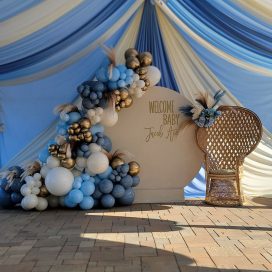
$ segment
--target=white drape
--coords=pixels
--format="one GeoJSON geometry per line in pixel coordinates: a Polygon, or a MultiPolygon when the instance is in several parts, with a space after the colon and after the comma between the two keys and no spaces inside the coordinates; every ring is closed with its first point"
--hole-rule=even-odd
{"type": "MultiPolygon", "coordinates": [[[[157,12],[161,31],[169,59],[174,72],[176,81],[180,89],[187,98],[192,102],[200,91],[206,90],[213,95],[217,90],[221,89],[228,90],[216,77],[209,69],[199,58],[195,53],[191,47],[177,31],[158,7],[157,12]]],[[[244,165],[244,175],[242,182],[244,193],[248,195],[254,195],[272,197],[272,145],[271,134],[265,129],[262,140],[255,151],[246,158],[244,165]]],[[[222,104],[233,105],[241,105],[241,103],[228,91],[222,100],[222,104]]]]}

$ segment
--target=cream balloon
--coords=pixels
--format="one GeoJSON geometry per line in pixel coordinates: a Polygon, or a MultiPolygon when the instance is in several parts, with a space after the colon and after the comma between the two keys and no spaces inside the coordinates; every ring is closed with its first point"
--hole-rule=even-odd
{"type": "Polygon", "coordinates": [[[101,119],[101,124],[107,127],[112,127],[116,124],[118,120],[118,115],[114,108],[109,107],[107,108],[103,111],[103,113],[101,119]]]}
{"type": "Polygon", "coordinates": [[[35,208],[39,211],[41,211],[46,210],[48,206],[48,202],[47,199],[40,197],[38,197],[38,203],[35,208]]]}
{"type": "Polygon", "coordinates": [[[45,178],[48,173],[50,169],[45,165],[43,166],[42,167],[40,171],[42,177],[45,178]]]}
{"type": "Polygon", "coordinates": [[[50,156],[47,158],[47,167],[51,169],[57,167],[61,166],[60,165],[60,162],[56,157],[50,156]]]}
{"type": "Polygon", "coordinates": [[[72,188],[73,180],[74,182],[74,177],[71,171],[63,167],[58,167],[51,169],[46,176],[45,180],[45,184],[47,188],[50,193],[56,196],[63,196],[67,194],[72,188]]]}
{"type": "Polygon", "coordinates": [[[87,167],[90,172],[95,174],[99,174],[105,172],[107,169],[109,165],[109,160],[107,156],[104,153],[100,152],[96,152],[92,154],[91,154],[87,160],[87,167]]]}
{"type": "Polygon", "coordinates": [[[36,207],[38,203],[38,197],[36,195],[30,194],[32,195],[28,195],[23,198],[21,202],[21,205],[23,209],[28,210],[32,209],[36,207]]]}
{"type": "Polygon", "coordinates": [[[153,66],[148,66],[147,68],[147,72],[146,76],[149,81],[150,81],[150,85],[149,87],[155,86],[160,80],[161,78],[161,73],[159,69],[157,67],[153,66]]]}

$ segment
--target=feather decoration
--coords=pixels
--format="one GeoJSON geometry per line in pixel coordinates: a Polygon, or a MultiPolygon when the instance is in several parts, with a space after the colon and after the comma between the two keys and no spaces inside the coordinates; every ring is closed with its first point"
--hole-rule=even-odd
{"type": "Polygon", "coordinates": [[[76,106],[72,104],[62,104],[57,106],[56,106],[54,110],[54,111],[55,114],[59,114],[61,112],[67,113],[72,112],[79,111],[77,106],[76,106]]]}
{"type": "Polygon", "coordinates": [[[212,107],[212,108],[216,106],[222,97],[225,95],[226,91],[224,90],[219,90],[215,93],[214,98],[214,103],[212,107]]]}
{"type": "Polygon", "coordinates": [[[37,161],[35,161],[29,164],[25,167],[25,171],[22,173],[20,177],[21,177],[21,181],[23,181],[27,176],[31,176],[35,173],[39,172],[41,168],[41,166],[39,162],[37,161]]]}

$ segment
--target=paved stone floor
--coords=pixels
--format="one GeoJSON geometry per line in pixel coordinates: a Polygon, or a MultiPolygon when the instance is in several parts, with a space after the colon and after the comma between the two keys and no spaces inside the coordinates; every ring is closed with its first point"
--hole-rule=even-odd
{"type": "Polygon", "coordinates": [[[272,271],[272,204],[262,199],[256,199],[241,208],[231,208],[207,206],[200,201],[188,201],[184,204],[168,204],[137,205],[127,208],[117,208],[109,211],[103,210],[95,210],[90,212],[67,210],[49,210],[45,212],[26,212],[19,210],[0,210],[0,272],[48,271],[53,272],[59,271],[124,272],[142,272],[210,271],[272,271]]]}

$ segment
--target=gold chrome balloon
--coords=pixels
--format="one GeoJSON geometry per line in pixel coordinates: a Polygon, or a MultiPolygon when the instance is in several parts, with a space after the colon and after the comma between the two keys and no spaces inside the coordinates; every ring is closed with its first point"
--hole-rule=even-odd
{"type": "Polygon", "coordinates": [[[127,68],[135,70],[133,69],[135,69],[139,67],[140,65],[140,64],[139,60],[135,57],[128,57],[126,61],[126,64],[127,68]]]}
{"type": "Polygon", "coordinates": [[[47,197],[49,195],[49,191],[47,189],[45,185],[42,185],[40,188],[40,193],[37,195],[40,197],[47,197]]]}
{"type": "Polygon", "coordinates": [[[138,51],[134,48],[130,48],[126,50],[125,53],[125,59],[129,58],[130,57],[137,57],[138,55],[138,51]]]}
{"type": "Polygon", "coordinates": [[[60,160],[62,160],[66,158],[66,154],[58,153],[57,156],[60,160]]]}
{"type": "Polygon", "coordinates": [[[125,101],[122,100],[120,103],[120,106],[121,108],[125,108],[126,106],[125,101]]]}
{"type": "Polygon", "coordinates": [[[142,66],[148,66],[152,64],[152,57],[151,53],[147,52],[142,52],[144,53],[140,53],[139,58],[141,67],[142,66]]]}
{"type": "Polygon", "coordinates": [[[79,125],[76,121],[75,123],[73,123],[70,127],[73,129],[75,129],[79,127],[79,125]]]}
{"type": "Polygon", "coordinates": [[[139,76],[146,75],[147,71],[147,68],[145,67],[140,67],[135,70],[135,71],[139,76]]]}
{"type": "Polygon", "coordinates": [[[127,90],[123,90],[120,92],[120,96],[122,100],[125,100],[129,95],[128,91],[127,90]]]}
{"type": "Polygon", "coordinates": [[[129,163],[129,174],[132,176],[136,176],[140,171],[140,166],[137,162],[133,161],[129,163]]]}
{"type": "Polygon", "coordinates": [[[148,87],[150,86],[150,82],[149,79],[145,79],[144,82],[145,82],[145,86],[148,87]]]}
{"type": "Polygon", "coordinates": [[[91,126],[91,121],[90,120],[86,118],[82,118],[79,122],[81,128],[84,128],[89,129],[91,126]]]}
{"type": "Polygon", "coordinates": [[[131,96],[129,96],[124,100],[125,104],[126,109],[127,108],[131,106],[133,102],[133,100],[131,96]]]}
{"type": "Polygon", "coordinates": [[[74,129],[70,128],[68,130],[68,134],[73,135],[74,133],[74,129]]]}
{"type": "Polygon", "coordinates": [[[124,164],[125,163],[121,158],[117,156],[118,157],[114,157],[111,161],[110,164],[113,169],[117,168],[119,166],[124,164]]]}
{"type": "Polygon", "coordinates": [[[63,159],[61,162],[61,166],[65,167],[65,168],[69,169],[73,168],[76,162],[74,159],[70,158],[66,158],[67,159],[63,159]]]}
{"type": "Polygon", "coordinates": [[[115,109],[116,109],[116,110],[118,113],[121,109],[122,108],[118,105],[120,104],[118,104],[115,109]]]}

